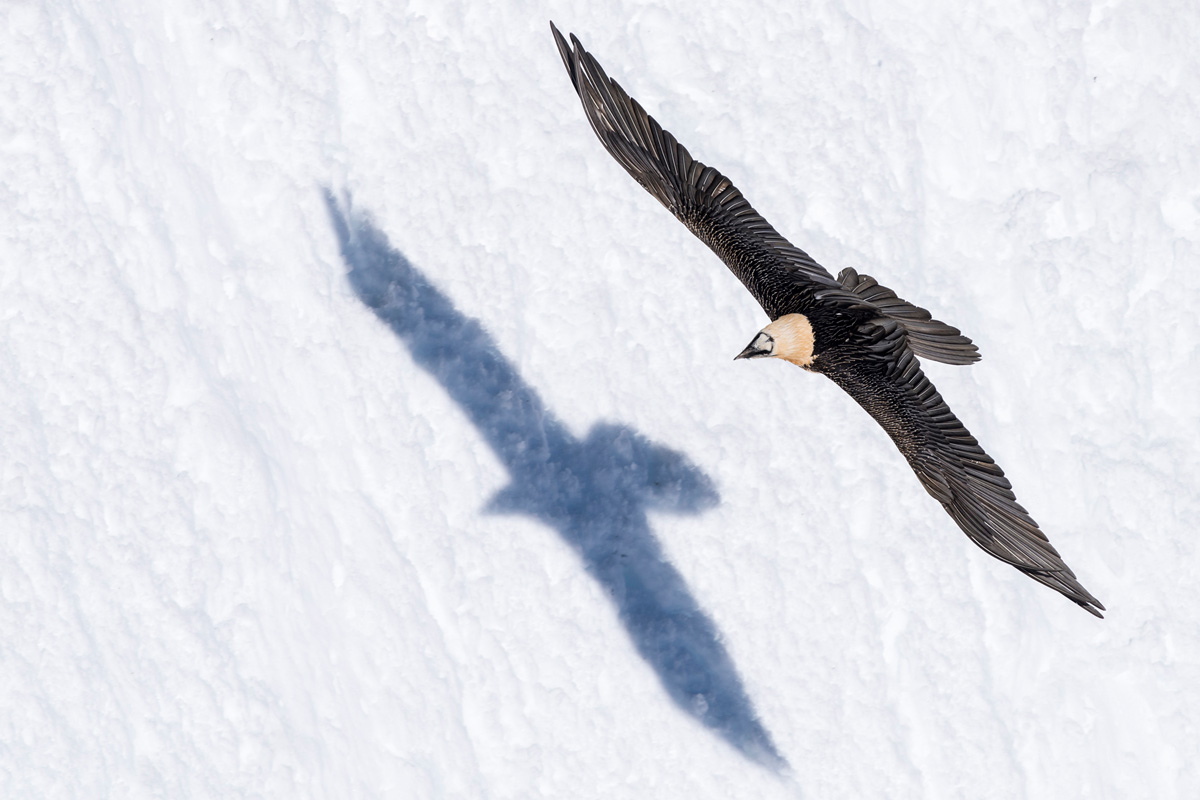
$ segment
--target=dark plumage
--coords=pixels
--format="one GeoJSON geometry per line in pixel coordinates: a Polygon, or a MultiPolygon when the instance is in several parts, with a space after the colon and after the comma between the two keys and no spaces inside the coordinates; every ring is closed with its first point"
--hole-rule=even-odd
{"type": "MultiPolygon", "coordinates": [[[[812,331],[804,361],[788,358],[808,370],[826,375],[855,399],[888,433],[924,485],[968,536],[985,551],[1061,593],[1097,617],[1105,607],[1081,585],[1028,513],[1019,505],[1003,472],[957,419],[919,367],[918,356],[952,364],[970,364],[980,357],[974,344],[954,328],[931,318],[929,313],[901,299],[873,279],[847,268],[835,279],[808,254],[792,245],[758,214],[725,176],[696,160],[609,77],[572,34],[571,46],[551,23],[559,51],[591,125],[604,147],[628,172],[724,261],[774,321],[789,315],[804,315],[812,331]]],[[[742,355],[778,355],[755,346],[762,341],[774,348],[769,326],[742,355]]]]}

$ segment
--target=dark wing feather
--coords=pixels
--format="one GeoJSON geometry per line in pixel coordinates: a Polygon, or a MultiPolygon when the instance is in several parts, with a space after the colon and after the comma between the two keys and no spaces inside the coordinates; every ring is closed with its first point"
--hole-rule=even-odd
{"type": "Polygon", "coordinates": [[[840,287],[833,277],[804,251],[793,246],[755,211],[727,177],[691,157],[686,148],[652,118],[609,77],[573,34],[570,46],[551,23],[559,51],[591,125],[603,146],[631,176],[674,214],[727,264],[773,319],[793,309],[799,295],[815,288],[840,287]]]}
{"type": "Polygon", "coordinates": [[[1059,592],[1098,617],[1104,606],[1080,584],[1026,510],[1017,503],[1011,485],[999,467],[951,411],[922,371],[900,327],[883,319],[860,327],[859,340],[823,353],[818,360],[819,370],[830,377],[876,419],[897,445],[929,493],[936,498],[970,539],[987,552],[1059,592]]]}

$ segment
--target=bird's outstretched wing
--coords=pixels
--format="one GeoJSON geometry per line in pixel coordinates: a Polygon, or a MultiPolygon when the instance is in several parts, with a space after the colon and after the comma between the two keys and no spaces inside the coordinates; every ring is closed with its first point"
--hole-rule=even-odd
{"type": "Polygon", "coordinates": [[[930,495],[937,499],[969,538],[987,552],[1059,592],[1100,618],[1104,606],[1078,582],[1077,578],[1026,511],[1017,503],[1011,485],[1000,468],[951,411],[921,369],[896,321],[879,319],[861,326],[859,340],[820,355],[820,370],[847,392],[885,429],[907,460],[930,495]]]}
{"type": "Polygon", "coordinates": [[[818,288],[841,288],[831,275],[804,251],[792,245],[756,212],[726,176],[696,160],[607,74],[573,34],[570,45],[551,23],[559,51],[591,125],[604,147],[631,175],[706,244],[727,264],[773,320],[782,315],[801,293],[818,288]]]}

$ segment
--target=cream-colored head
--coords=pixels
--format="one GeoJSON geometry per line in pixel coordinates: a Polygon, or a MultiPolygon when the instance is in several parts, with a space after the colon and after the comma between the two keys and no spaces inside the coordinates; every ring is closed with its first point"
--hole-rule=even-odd
{"type": "Polygon", "coordinates": [[[734,359],[772,357],[781,358],[804,368],[809,367],[813,361],[814,335],[812,327],[807,317],[802,314],[795,313],[783,316],[774,321],[761,330],[750,344],[734,359]]]}

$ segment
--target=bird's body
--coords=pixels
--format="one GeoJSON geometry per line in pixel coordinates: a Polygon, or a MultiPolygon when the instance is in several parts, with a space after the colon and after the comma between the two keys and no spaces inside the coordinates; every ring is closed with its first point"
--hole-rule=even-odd
{"type": "Polygon", "coordinates": [[[954,328],[931,318],[929,313],[901,299],[873,279],[846,268],[836,279],[802,250],[793,246],[756,212],[726,177],[696,160],[609,77],[573,35],[569,44],[552,24],[559,51],[592,127],[606,149],[627,171],[723,260],[773,320],[738,358],[779,357],[830,378],[859,403],[888,433],[924,485],[975,544],[1097,615],[1105,607],[1083,587],[1015,497],[1003,472],[957,419],[922,372],[918,356],[953,364],[971,364],[980,357],[974,344],[954,328]]]}

